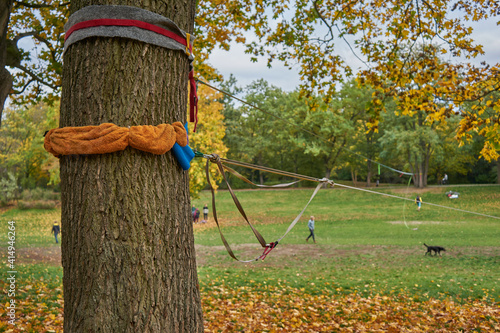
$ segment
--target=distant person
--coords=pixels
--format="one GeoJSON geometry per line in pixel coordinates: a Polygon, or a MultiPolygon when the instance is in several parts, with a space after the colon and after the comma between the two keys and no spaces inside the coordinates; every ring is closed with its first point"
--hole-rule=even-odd
{"type": "Polygon", "coordinates": [[[195,208],[194,223],[198,223],[199,222],[200,212],[199,210],[195,208]]]}
{"type": "Polygon", "coordinates": [[[193,222],[196,223],[196,210],[197,210],[195,206],[192,206],[192,214],[193,222]]]}
{"type": "Polygon", "coordinates": [[[445,185],[447,184],[448,180],[448,176],[445,172],[443,179],[442,180],[442,184],[445,185]]]}
{"type": "Polygon", "coordinates": [[[205,204],[204,208],[203,206],[203,221],[206,222],[208,221],[208,212],[209,214],[208,204],[205,204]]]}
{"type": "Polygon", "coordinates": [[[58,235],[60,232],[60,227],[57,221],[54,221],[54,224],[53,224],[51,233],[54,234],[55,238],[55,242],[58,243],[58,235]]]}
{"type": "Polygon", "coordinates": [[[314,242],[315,243],[316,243],[315,240],[314,230],[315,228],[315,220],[314,216],[311,216],[309,221],[308,222],[308,226],[310,233],[308,237],[306,238],[306,242],[308,242],[309,238],[312,237],[314,242]]]}
{"type": "Polygon", "coordinates": [[[419,212],[421,207],[422,201],[422,199],[418,194],[415,200],[416,205],[417,203],[417,209],[419,212]]]}

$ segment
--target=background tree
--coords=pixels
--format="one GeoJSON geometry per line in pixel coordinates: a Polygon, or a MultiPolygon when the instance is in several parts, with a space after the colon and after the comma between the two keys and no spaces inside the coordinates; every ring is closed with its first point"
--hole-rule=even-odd
{"type": "Polygon", "coordinates": [[[4,115],[4,123],[0,130],[0,173],[2,176],[11,173],[17,181],[17,185],[23,189],[31,189],[35,187],[46,187],[50,184],[57,185],[57,178],[59,166],[58,160],[43,149],[43,135],[46,130],[52,128],[57,127],[57,119],[59,114],[58,105],[50,106],[41,103],[37,105],[21,107],[12,107],[7,109],[4,115]]]}
{"type": "Polygon", "coordinates": [[[343,164],[350,166],[353,181],[357,180],[357,175],[361,175],[366,181],[366,186],[370,186],[374,170],[377,166],[375,162],[379,160],[378,155],[380,151],[378,140],[380,136],[379,131],[372,130],[371,124],[370,103],[373,90],[366,86],[360,87],[354,79],[344,83],[335,99],[341,104],[343,109],[348,109],[357,113],[355,124],[355,132],[350,141],[349,146],[344,149],[345,154],[342,157],[343,164]]]}
{"type": "MultiPolygon", "coordinates": [[[[286,154],[286,143],[282,136],[276,134],[283,129],[281,121],[277,118],[283,115],[283,107],[282,102],[285,98],[286,93],[277,87],[269,86],[267,82],[261,79],[246,87],[247,93],[244,100],[260,109],[244,105],[239,108],[241,125],[239,126],[240,138],[238,154],[245,160],[258,165],[264,165],[272,167],[277,167],[277,161],[282,159],[283,154],[286,154]]],[[[264,185],[264,178],[267,174],[256,170],[251,172],[251,178],[256,182],[264,185]]]]}
{"type": "MultiPolygon", "coordinates": [[[[307,144],[314,139],[307,140],[299,135],[301,131],[304,114],[308,107],[299,97],[297,92],[287,93],[276,87],[269,85],[265,80],[258,80],[245,88],[247,94],[242,98],[254,106],[242,105],[237,107],[230,105],[225,108],[227,131],[225,139],[226,143],[229,148],[228,156],[233,159],[241,160],[283,170],[291,170],[297,173],[313,174],[317,175],[319,169],[313,157],[304,155],[307,144]]],[[[285,181],[284,177],[240,168],[241,173],[256,182],[268,184],[285,181]]],[[[235,179],[233,185],[238,186],[247,186],[235,179]]]]}
{"type": "Polygon", "coordinates": [[[473,138],[472,144],[458,148],[459,150],[463,151],[463,154],[467,154],[468,158],[464,167],[466,170],[464,171],[465,177],[456,177],[460,175],[452,175],[450,180],[455,182],[474,183],[498,183],[498,166],[496,161],[488,161],[481,157],[481,151],[484,146],[484,138],[478,136],[473,138]]]}
{"type": "MultiPolygon", "coordinates": [[[[300,96],[299,91],[295,91],[284,94],[282,99],[278,101],[279,109],[277,115],[283,119],[283,121],[277,120],[274,126],[275,136],[279,138],[279,142],[282,142],[282,151],[279,155],[280,157],[279,164],[275,164],[274,168],[285,170],[290,170],[296,173],[314,176],[321,175],[324,171],[323,167],[315,157],[305,153],[311,142],[318,139],[311,135],[305,135],[303,126],[304,116],[310,108],[300,96]]],[[[308,185],[307,182],[301,182],[300,185],[308,185]]]]}
{"type": "MultiPolygon", "coordinates": [[[[188,172],[181,169],[171,153],[156,155],[128,148],[121,152],[99,155],[70,155],[61,157],[62,231],[62,252],[64,296],[64,330],[68,332],[203,332],[203,325],[194,249],[194,241],[190,206],[188,172]]],[[[60,127],[96,125],[109,121],[120,126],[149,125],[179,121],[185,122],[188,96],[188,59],[184,53],[122,38],[88,38],[71,45],[64,56],[60,127]]],[[[93,5],[117,4],[139,7],[167,17],[188,33],[193,33],[195,1],[180,1],[94,0],[93,5]]],[[[72,0],[71,13],[91,4],[85,0],[72,0]]]]}
{"type": "Polygon", "coordinates": [[[346,91],[351,88],[347,84],[345,87],[344,96],[337,96],[331,100],[328,105],[321,102],[313,102],[312,107],[307,110],[305,114],[298,116],[303,119],[302,126],[306,131],[302,131],[300,134],[303,138],[298,140],[307,141],[305,147],[305,153],[318,159],[323,167],[324,177],[329,178],[334,170],[341,164],[346,163],[342,159],[345,154],[349,152],[349,146],[354,143],[354,139],[356,135],[357,123],[365,113],[365,106],[362,101],[358,100],[358,97],[348,98],[346,91]]]}
{"type": "Polygon", "coordinates": [[[383,136],[379,139],[385,152],[390,152],[404,158],[409,169],[413,176],[413,181],[416,187],[422,188],[427,186],[427,179],[430,159],[435,150],[435,148],[440,142],[440,138],[434,125],[429,126],[424,123],[425,117],[422,111],[418,111],[418,115],[414,116],[397,116],[387,113],[384,117],[384,123],[386,127],[383,136]]]}
{"type": "Polygon", "coordinates": [[[483,146],[482,142],[477,144],[465,145],[461,147],[457,146],[455,137],[455,129],[461,117],[457,115],[451,115],[446,124],[441,124],[435,128],[435,132],[439,135],[439,143],[434,146],[434,151],[430,158],[428,176],[428,183],[441,184],[444,174],[447,174],[449,178],[448,183],[466,182],[465,177],[473,164],[478,161],[479,153],[483,146]]]}
{"type": "MultiPolygon", "coordinates": [[[[498,144],[498,138],[500,135],[500,117],[498,114],[498,104],[500,100],[500,93],[496,92],[481,99],[470,101],[464,104],[460,111],[461,120],[459,126],[466,135],[464,135],[468,141],[473,143],[473,147],[477,145],[478,141],[483,142],[483,145],[479,155],[489,161],[495,161],[495,154],[492,152],[500,150],[500,144],[498,144]],[[486,138],[486,140],[479,139],[472,134],[471,128],[475,128],[482,137],[486,138]]],[[[498,182],[500,182],[500,155],[496,160],[497,176],[498,182]]],[[[490,84],[494,84],[494,81],[490,81],[490,84]]]]}
{"type": "Polygon", "coordinates": [[[11,74],[6,67],[8,62],[7,59],[7,37],[8,27],[10,19],[10,15],[12,7],[13,0],[7,0],[0,3],[0,127],[2,122],[2,114],[7,97],[11,90],[13,79],[11,74]]]}
{"type": "MultiPolygon", "coordinates": [[[[0,90],[9,94],[13,102],[19,104],[36,103],[43,99],[46,103],[51,103],[58,98],[60,92],[62,68],[62,49],[64,38],[64,30],[63,26],[67,19],[69,2],[56,0],[44,0],[12,1],[5,1],[5,7],[0,7],[0,14],[7,17],[9,28],[2,36],[0,43],[0,65],[7,79],[0,81],[0,90]],[[11,72],[7,71],[7,67],[11,68],[11,72]],[[27,39],[31,40],[21,45],[27,39]]],[[[0,119],[5,100],[0,92],[0,119]]]]}

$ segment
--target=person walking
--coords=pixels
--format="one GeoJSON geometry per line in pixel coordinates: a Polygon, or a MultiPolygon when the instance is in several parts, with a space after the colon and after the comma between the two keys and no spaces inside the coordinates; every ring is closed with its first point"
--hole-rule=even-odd
{"type": "Polygon", "coordinates": [[[419,212],[421,207],[422,201],[422,199],[418,194],[415,200],[416,205],[417,203],[417,209],[419,212]]]}
{"type": "Polygon", "coordinates": [[[203,221],[201,222],[207,222],[208,220],[208,212],[209,214],[208,204],[205,204],[203,208],[203,221]]]}
{"type": "Polygon", "coordinates": [[[308,237],[306,238],[306,242],[308,242],[309,238],[312,237],[314,242],[315,243],[316,243],[315,238],[314,232],[315,226],[315,220],[314,216],[311,216],[309,221],[308,222],[308,226],[310,233],[308,237]]]}
{"type": "Polygon", "coordinates": [[[58,243],[58,235],[60,232],[60,227],[57,221],[54,221],[54,224],[53,224],[51,233],[54,234],[55,238],[55,242],[58,243]]]}

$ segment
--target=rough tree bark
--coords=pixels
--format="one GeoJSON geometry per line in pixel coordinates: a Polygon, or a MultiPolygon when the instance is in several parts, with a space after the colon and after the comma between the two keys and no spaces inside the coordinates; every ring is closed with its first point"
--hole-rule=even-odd
{"type": "Polygon", "coordinates": [[[5,102],[10,91],[12,87],[13,80],[10,72],[6,69],[7,61],[7,33],[11,10],[12,10],[13,0],[4,0],[0,2],[0,127],[1,125],[2,115],[4,107],[5,102]]]}
{"type": "Polygon", "coordinates": [[[496,162],[497,168],[497,184],[500,184],[500,157],[499,157],[496,162]]]}
{"type": "Polygon", "coordinates": [[[371,185],[372,172],[371,170],[372,164],[372,160],[373,156],[369,156],[369,159],[367,161],[367,168],[366,187],[370,187],[371,185]]]}
{"type": "MultiPolygon", "coordinates": [[[[188,174],[180,168],[170,152],[161,157],[129,148],[124,151],[105,155],[61,156],[62,225],[62,257],[64,272],[64,332],[203,332],[201,305],[197,277],[189,193],[188,174]]],[[[135,41],[117,38],[90,38],[76,43],[69,48],[64,58],[63,87],[60,126],[98,125],[105,122],[111,122],[121,126],[152,125],[186,120],[188,59],[185,54],[135,41]]],[[[194,22],[195,0],[158,0],[71,0],[71,13],[87,5],[119,4],[140,7],[170,18],[184,30],[192,34],[194,22]]]]}

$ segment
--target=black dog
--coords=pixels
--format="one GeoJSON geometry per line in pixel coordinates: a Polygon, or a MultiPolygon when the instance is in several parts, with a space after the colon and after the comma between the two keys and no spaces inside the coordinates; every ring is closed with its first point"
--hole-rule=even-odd
{"type": "Polygon", "coordinates": [[[429,254],[432,255],[432,252],[433,250],[435,255],[439,254],[441,257],[441,251],[445,251],[447,250],[443,247],[439,246],[429,246],[424,243],[424,244],[427,248],[427,253],[426,251],[425,255],[429,254]]]}

